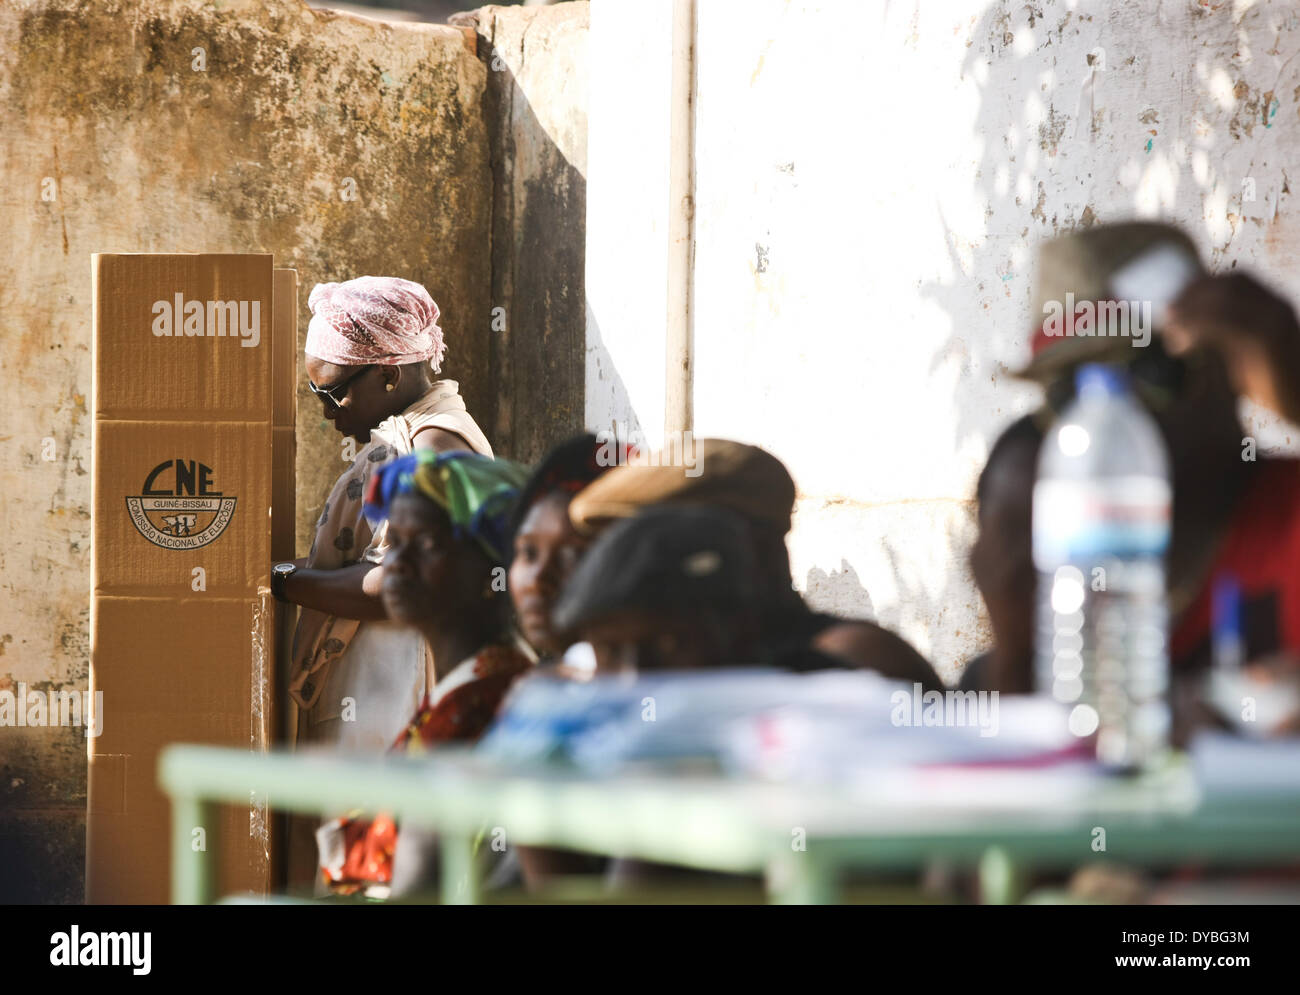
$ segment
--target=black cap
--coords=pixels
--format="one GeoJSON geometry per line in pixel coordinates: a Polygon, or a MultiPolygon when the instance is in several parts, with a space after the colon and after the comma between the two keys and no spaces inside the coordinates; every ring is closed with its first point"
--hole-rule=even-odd
{"type": "Polygon", "coordinates": [[[755,566],[747,523],[735,513],[703,505],[656,505],[610,526],[592,545],[572,573],[553,613],[557,628],[568,632],[616,614],[634,612],[679,619],[736,614],[755,606],[755,566]]]}

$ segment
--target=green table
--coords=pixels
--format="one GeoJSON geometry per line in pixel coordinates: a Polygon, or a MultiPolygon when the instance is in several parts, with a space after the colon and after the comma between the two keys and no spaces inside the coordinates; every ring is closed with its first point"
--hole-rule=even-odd
{"type": "Polygon", "coordinates": [[[1195,860],[1225,867],[1300,860],[1300,792],[1240,794],[1217,800],[1203,798],[1185,758],[1173,757],[1160,768],[1135,778],[1061,780],[1045,774],[1026,786],[1014,775],[974,772],[938,776],[899,772],[852,787],[793,786],[701,776],[626,774],[607,779],[551,770],[504,770],[462,749],[442,749],[432,758],[352,758],[179,745],[168,748],[160,758],[160,780],[173,802],[172,901],[185,905],[213,901],[215,844],[197,854],[188,846],[193,826],[215,826],[211,808],[220,803],[264,802],[279,811],[333,816],[350,809],[392,813],[401,823],[425,827],[440,834],[442,897],[447,903],[475,903],[482,896],[473,858],[475,838],[486,830],[518,844],[550,846],[762,877],[773,900],[786,903],[833,903],[845,869],[919,869],[935,858],[979,867],[983,900],[1000,904],[1020,899],[1026,870],[1069,868],[1100,858],[1154,868],[1195,860]],[[1100,829],[1106,849],[1097,850],[1100,829]]]}

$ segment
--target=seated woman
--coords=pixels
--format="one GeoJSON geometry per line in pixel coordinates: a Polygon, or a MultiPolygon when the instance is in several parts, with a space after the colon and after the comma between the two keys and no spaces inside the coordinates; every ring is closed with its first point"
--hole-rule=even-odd
{"type": "MultiPolygon", "coordinates": [[[[513,555],[509,571],[509,588],[519,630],[543,664],[554,663],[559,673],[579,679],[590,677],[590,669],[574,665],[572,661],[559,662],[571,642],[556,629],[551,619],[557,600],[591,540],[574,529],[567,512],[572,497],[619,461],[601,458],[603,445],[594,434],[573,437],[554,448],[538,465],[521,492],[512,517],[513,555]]],[[[516,848],[523,881],[529,888],[560,876],[595,873],[603,867],[604,859],[556,849],[523,846],[516,848]]],[[[624,451],[621,462],[628,462],[624,451]]]]}
{"type": "Polygon", "coordinates": [[[489,458],[465,451],[440,453],[425,450],[391,463],[374,473],[366,499],[367,517],[388,522],[390,549],[384,560],[381,592],[389,616],[421,632],[434,658],[433,687],[396,744],[413,753],[436,741],[477,738],[491,720],[509,684],[532,665],[533,658],[513,635],[505,582],[508,516],[526,476],[524,468],[509,460],[489,458]]]}
{"type": "MultiPolygon", "coordinates": [[[[510,685],[533,665],[533,656],[513,635],[504,583],[508,518],[526,474],[520,465],[465,451],[442,453],[423,449],[379,468],[372,476],[365,503],[366,515],[376,522],[386,520],[389,547],[383,563],[381,592],[389,617],[415,628],[426,640],[434,661],[434,679],[419,708],[392,746],[393,752],[420,753],[438,742],[475,740],[486,729],[510,685]]],[[[318,833],[325,881],[339,891],[354,891],[372,884],[391,883],[397,831],[391,820],[381,817],[369,823],[349,818],[329,823],[318,833]]]]}

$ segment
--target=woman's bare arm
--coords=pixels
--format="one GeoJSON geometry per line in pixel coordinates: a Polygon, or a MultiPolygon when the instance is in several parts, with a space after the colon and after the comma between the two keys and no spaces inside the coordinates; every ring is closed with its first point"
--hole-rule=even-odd
{"type": "MultiPolygon", "coordinates": [[[[363,562],[352,566],[331,570],[301,568],[286,579],[285,597],[293,603],[339,617],[364,621],[385,620],[388,616],[380,596],[382,569],[379,565],[363,562]]],[[[436,427],[431,427],[417,434],[413,441],[416,449],[430,448],[439,451],[463,450],[469,448],[465,441],[455,434],[436,427]]]]}
{"type": "Polygon", "coordinates": [[[288,577],[285,584],[285,597],[293,603],[335,616],[365,621],[386,620],[388,616],[380,595],[381,567],[368,561],[333,570],[300,569],[288,577]]]}

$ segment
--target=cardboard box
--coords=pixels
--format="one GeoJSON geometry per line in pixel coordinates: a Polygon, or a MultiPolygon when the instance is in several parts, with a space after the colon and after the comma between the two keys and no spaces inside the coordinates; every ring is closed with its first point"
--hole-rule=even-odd
{"type": "MultiPolygon", "coordinates": [[[[89,741],[86,901],[95,904],[166,903],[170,893],[170,805],[157,785],[157,754],[169,743],[184,742],[266,749],[281,735],[278,665],[288,622],[267,589],[270,562],[293,557],[297,285],[294,271],[275,269],[271,255],[103,254],[93,256],[94,343],[91,691],[103,693],[101,734],[89,741]]],[[[273,885],[278,848],[264,807],[223,808],[219,826],[201,827],[208,852],[222,860],[217,879],[224,893],[265,894],[273,885]]]]}

